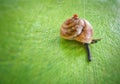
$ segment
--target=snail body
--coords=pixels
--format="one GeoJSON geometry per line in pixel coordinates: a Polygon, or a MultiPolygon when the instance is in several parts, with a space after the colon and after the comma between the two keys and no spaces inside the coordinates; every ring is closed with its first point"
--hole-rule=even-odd
{"type": "Polygon", "coordinates": [[[92,26],[88,21],[84,19],[78,18],[79,17],[75,14],[76,15],[72,15],[74,16],[70,18],[65,21],[62,25],[60,29],[60,33],[61,37],[63,37],[65,39],[70,40],[74,40],[84,44],[86,48],[88,55],[88,60],[91,61],[91,59],[89,47],[88,45],[92,43],[95,43],[101,39],[95,39],[91,38],[93,37],[93,30],[92,26]]]}

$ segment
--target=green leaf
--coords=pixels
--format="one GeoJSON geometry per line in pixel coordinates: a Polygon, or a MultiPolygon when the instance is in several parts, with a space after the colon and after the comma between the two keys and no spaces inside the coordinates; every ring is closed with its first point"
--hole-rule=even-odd
{"type": "Polygon", "coordinates": [[[119,77],[120,79],[120,36],[120,0],[1,0],[0,3],[0,84],[119,84],[120,82],[119,77]],[[74,14],[78,14],[80,18],[84,18],[88,20],[92,24],[94,31],[94,38],[102,38],[102,40],[96,44],[90,45],[90,49],[92,57],[92,61],[90,62],[87,61],[87,55],[84,46],[80,43],[73,41],[64,40],[64,39],[60,37],[60,27],[63,22],[74,14]]]}

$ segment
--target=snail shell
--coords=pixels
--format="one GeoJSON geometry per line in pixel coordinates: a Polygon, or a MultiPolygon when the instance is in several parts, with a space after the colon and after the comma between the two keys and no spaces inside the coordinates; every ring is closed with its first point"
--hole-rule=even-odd
{"type": "Polygon", "coordinates": [[[78,18],[77,14],[76,16],[75,14],[73,17],[66,20],[62,25],[60,29],[60,34],[64,39],[73,40],[80,41],[78,42],[85,43],[91,43],[92,41],[93,30],[91,24],[86,20],[78,18]]]}

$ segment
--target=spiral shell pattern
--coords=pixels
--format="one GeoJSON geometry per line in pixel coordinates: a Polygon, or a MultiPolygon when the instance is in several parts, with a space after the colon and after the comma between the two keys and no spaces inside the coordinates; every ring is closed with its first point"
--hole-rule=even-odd
{"type": "Polygon", "coordinates": [[[73,17],[71,18],[70,18],[63,23],[60,29],[60,34],[64,39],[73,40],[80,41],[78,42],[85,43],[91,43],[92,39],[93,30],[91,25],[87,20],[81,19],[77,17],[73,17]]]}

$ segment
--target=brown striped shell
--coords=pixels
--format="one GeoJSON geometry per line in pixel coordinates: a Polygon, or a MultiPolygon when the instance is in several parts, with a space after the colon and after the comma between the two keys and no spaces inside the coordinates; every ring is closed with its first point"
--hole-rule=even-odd
{"type": "Polygon", "coordinates": [[[92,41],[93,30],[91,24],[86,20],[78,18],[75,14],[72,18],[70,18],[63,23],[60,29],[60,35],[65,39],[71,40],[75,40],[80,42],[83,43],[91,43],[92,41]]]}

